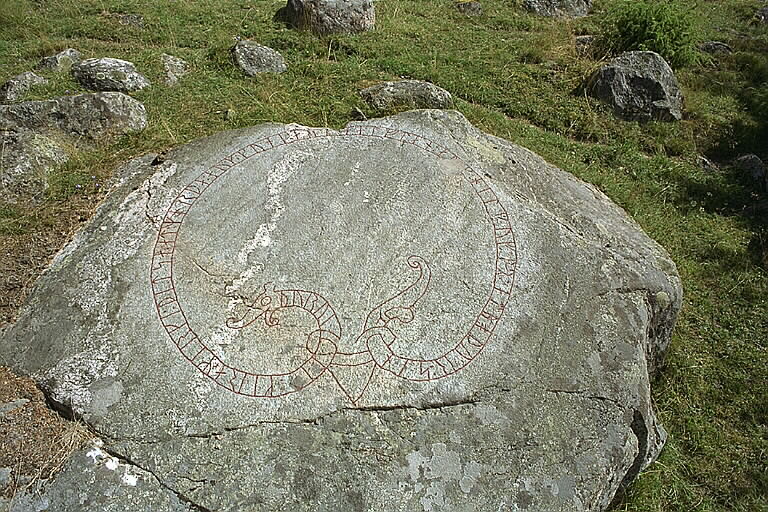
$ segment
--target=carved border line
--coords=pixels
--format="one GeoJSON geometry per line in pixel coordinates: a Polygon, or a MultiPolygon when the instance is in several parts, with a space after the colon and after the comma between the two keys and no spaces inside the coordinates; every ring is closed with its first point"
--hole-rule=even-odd
{"type": "MultiPolygon", "coordinates": [[[[304,140],[338,137],[362,137],[386,139],[415,146],[440,158],[461,161],[455,153],[443,146],[415,133],[384,127],[359,125],[346,128],[338,132],[323,128],[293,128],[259,139],[238,149],[203,172],[183,189],[171,203],[160,227],[153,252],[150,273],[150,281],[158,317],[168,335],[184,357],[206,376],[222,387],[237,394],[252,397],[279,397],[301,390],[313,382],[332,362],[333,354],[313,354],[296,369],[289,373],[268,376],[244,371],[226,364],[212,352],[192,329],[178,301],[173,275],[174,252],[181,224],[192,206],[213,183],[233,167],[264,152],[304,140]],[[326,363],[318,357],[330,358],[326,363]],[[306,377],[310,381],[300,384],[306,377]]],[[[412,359],[393,354],[388,368],[383,368],[396,376],[416,381],[430,381],[449,376],[467,366],[482,350],[492,337],[512,293],[518,257],[515,238],[505,209],[494,192],[478,172],[466,164],[463,173],[482,203],[493,228],[496,251],[495,270],[491,293],[466,335],[451,349],[435,359],[412,359]]]]}

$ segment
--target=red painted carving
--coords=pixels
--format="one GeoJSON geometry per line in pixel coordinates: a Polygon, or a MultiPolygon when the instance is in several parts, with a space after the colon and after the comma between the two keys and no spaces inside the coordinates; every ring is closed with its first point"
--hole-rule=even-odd
{"type": "Polygon", "coordinates": [[[227,328],[241,330],[260,320],[268,329],[279,328],[281,309],[298,308],[312,315],[317,327],[306,336],[304,361],[289,371],[271,374],[251,372],[229,365],[216,356],[192,329],[178,301],[174,282],[173,267],[177,236],[186,215],[211,184],[233,167],[264,152],[303,140],[338,137],[361,137],[387,139],[414,146],[439,158],[460,161],[456,154],[437,143],[417,134],[391,128],[358,125],[336,132],[325,129],[292,129],[260,139],[237,150],[202,173],[179,193],[170,206],[160,227],[153,253],[150,275],[150,281],[158,316],[169,337],[184,357],[206,376],[229,391],[246,396],[272,398],[294,393],[306,388],[326,373],[333,378],[350,401],[356,402],[363,396],[374,373],[383,370],[396,377],[414,381],[432,381],[452,375],[471,363],[490,341],[512,293],[517,260],[515,239],[506,210],[484,178],[470,167],[463,164],[463,175],[484,207],[495,241],[495,270],[490,279],[488,297],[464,335],[445,353],[430,359],[413,357],[393,349],[398,326],[412,322],[417,314],[418,302],[428,291],[431,275],[428,262],[418,256],[410,256],[406,263],[418,274],[412,284],[369,312],[362,332],[356,339],[357,352],[343,352],[338,349],[343,329],[330,302],[314,291],[291,289],[278,290],[269,282],[257,297],[240,300],[234,316],[225,320],[227,328]]]}

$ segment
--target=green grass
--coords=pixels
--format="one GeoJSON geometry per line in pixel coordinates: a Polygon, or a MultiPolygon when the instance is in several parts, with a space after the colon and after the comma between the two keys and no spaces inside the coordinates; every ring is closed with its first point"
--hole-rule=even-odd
{"type": "MultiPolygon", "coordinates": [[[[118,163],[134,155],[168,148],[218,131],[272,121],[340,128],[349,121],[354,107],[372,115],[356,94],[360,88],[378,81],[406,77],[430,81],[453,92],[458,109],[480,128],[526,147],[603,190],[671,253],[683,280],[685,299],[668,358],[668,366],[654,385],[654,401],[671,438],[659,461],[641,476],[617,509],[625,511],[768,511],[768,412],[768,210],[766,194],[727,165],[720,173],[706,173],[694,165],[700,153],[722,163],[743,152],[755,152],[768,162],[766,111],[757,104],[768,77],[768,29],[750,22],[760,2],[749,0],[702,0],[696,4],[694,40],[720,39],[737,50],[732,56],[702,59],[677,71],[686,99],[686,119],[673,124],[624,122],[614,119],[605,106],[576,92],[582,81],[600,63],[575,56],[573,34],[595,33],[603,15],[617,0],[597,1],[595,17],[572,21],[537,18],[516,7],[516,2],[485,0],[483,18],[466,18],[455,11],[450,0],[389,0],[377,3],[377,30],[365,34],[321,39],[288,29],[271,18],[284,1],[222,0],[179,1],[55,0],[0,0],[0,80],[33,68],[40,58],[71,45],[88,57],[111,56],[133,61],[156,85],[132,95],[144,103],[151,117],[147,130],[73,160],[55,173],[45,204],[35,207],[0,205],[0,236],[33,233],[46,228],[44,209],[60,209],[69,199],[100,196],[98,187],[118,163]],[[290,64],[287,73],[248,79],[229,63],[228,51],[237,37],[250,38],[279,50],[290,64]],[[186,59],[193,69],[175,89],[161,86],[160,54],[166,52],[186,59]],[[142,14],[145,19],[145,30],[121,25],[104,12],[142,14]]],[[[51,83],[31,91],[25,99],[39,99],[82,91],[67,75],[45,74],[51,83]]]]}

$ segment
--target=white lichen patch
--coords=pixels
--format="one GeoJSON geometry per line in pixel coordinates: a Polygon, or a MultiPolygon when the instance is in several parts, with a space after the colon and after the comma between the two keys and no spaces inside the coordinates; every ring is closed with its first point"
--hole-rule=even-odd
{"type": "Polygon", "coordinates": [[[406,457],[405,473],[409,477],[413,492],[420,495],[419,501],[424,511],[428,512],[451,509],[451,503],[450,496],[458,493],[465,494],[471,492],[482,472],[482,465],[474,461],[462,462],[460,453],[448,449],[447,445],[443,443],[432,443],[431,448],[431,456],[426,456],[420,451],[409,453],[406,457]]]}
{"type": "Polygon", "coordinates": [[[496,164],[504,164],[506,160],[504,153],[493,146],[487,138],[480,139],[469,135],[465,140],[469,146],[477,150],[482,157],[496,164]]]}
{"type": "Polygon", "coordinates": [[[249,240],[245,244],[238,253],[237,262],[243,265],[247,264],[250,254],[260,248],[267,247],[272,244],[273,239],[272,234],[275,230],[285,208],[282,198],[283,186],[293,173],[297,171],[303,164],[314,157],[312,153],[306,152],[297,152],[289,155],[272,166],[267,175],[267,196],[264,207],[269,217],[267,222],[260,225],[255,235],[249,240]]]}
{"type": "Polygon", "coordinates": [[[118,371],[116,358],[109,352],[109,343],[103,339],[101,343],[96,343],[96,348],[82,352],[61,361],[53,368],[46,373],[41,380],[49,384],[51,397],[54,401],[71,406],[77,414],[84,414],[93,401],[94,395],[90,388],[92,384],[100,379],[117,376],[118,371]]]}
{"type": "MultiPolygon", "coordinates": [[[[494,406],[486,404],[477,404],[473,409],[475,415],[483,425],[497,425],[502,428],[508,426],[511,422],[511,420],[494,406]]],[[[509,399],[514,402],[514,396],[509,399]]]]}
{"type": "Polygon", "coordinates": [[[100,440],[94,440],[91,449],[86,453],[86,457],[90,458],[94,464],[105,468],[111,471],[115,471],[121,473],[119,481],[125,485],[135,487],[138,483],[140,475],[134,473],[135,469],[133,466],[122,462],[118,458],[111,455],[103,450],[103,442],[100,440]]]}

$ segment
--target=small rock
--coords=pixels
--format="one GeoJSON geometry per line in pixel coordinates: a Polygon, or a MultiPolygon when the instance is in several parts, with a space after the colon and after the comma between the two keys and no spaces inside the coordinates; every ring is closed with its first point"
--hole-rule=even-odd
{"type": "Polygon", "coordinates": [[[483,13],[481,2],[477,1],[460,1],[455,4],[458,11],[467,16],[481,16],[483,13]]]}
{"type": "Polygon", "coordinates": [[[707,41],[700,44],[699,47],[700,50],[706,53],[714,55],[723,54],[729,54],[733,52],[732,48],[728,44],[718,41],[707,41]]]}
{"type": "Polygon", "coordinates": [[[286,62],[280,53],[273,49],[248,40],[244,40],[238,42],[231,50],[235,64],[248,76],[254,76],[260,73],[270,72],[273,73],[281,73],[287,70],[286,62]]]}
{"type": "Polygon", "coordinates": [[[94,58],[85,60],[72,66],[72,74],[79,83],[90,90],[99,91],[108,91],[129,92],[142,89],[150,85],[149,80],[141,74],[137,72],[133,63],[124,60],[112,58],[94,58]]]}
{"type": "Polygon", "coordinates": [[[102,15],[107,18],[111,18],[117,20],[118,23],[125,26],[130,26],[139,29],[144,29],[144,20],[143,16],[135,14],[111,13],[107,12],[103,12],[102,15]]]}
{"type": "Polygon", "coordinates": [[[277,12],[276,17],[282,19],[298,29],[310,31],[318,35],[325,35],[337,33],[357,33],[373,29],[375,25],[375,12],[373,0],[288,0],[287,4],[277,12]]]}
{"type": "MultiPolygon", "coordinates": [[[[29,402],[29,400],[24,398],[5,403],[0,403],[0,419],[6,414],[18,408],[23,406],[29,402]]],[[[0,475],[0,480],[2,478],[0,475]]]]}
{"type": "Polygon", "coordinates": [[[734,164],[737,168],[743,171],[744,173],[749,175],[754,179],[758,181],[762,181],[766,179],[766,167],[762,160],[756,154],[746,154],[735,159],[734,164]]]}
{"type": "Polygon", "coordinates": [[[523,5],[526,9],[538,15],[550,17],[582,17],[588,14],[592,6],[592,0],[524,0],[523,5]]]}
{"type": "Polygon", "coordinates": [[[55,55],[43,58],[37,65],[37,69],[44,69],[56,71],[58,72],[69,71],[73,65],[81,61],[82,57],[81,53],[71,47],[55,55]]]}
{"type": "Polygon", "coordinates": [[[401,80],[403,81],[386,82],[364,89],[360,93],[363,99],[372,107],[377,110],[384,110],[396,107],[404,106],[412,108],[428,108],[443,109],[452,107],[453,101],[449,92],[428,82],[416,80],[401,80]]]}
{"type": "Polygon", "coordinates": [[[16,101],[23,97],[29,89],[36,85],[48,83],[46,79],[31,72],[24,72],[10,79],[0,87],[0,103],[11,103],[16,101]]]}
{"type": "Polygon", "coordinates": [[[178,83],[178,79],[189,72],[189,66],[183,59],[164,53],[161,56],[161,61],[166,74],[165,83],[170,86],[176,85],[178,83]]]}
{"type": "Polygon", "coordinates": [[[585,57],[589,55],[595,40],[595,36],[591,35],[581,35],[575,37],[575,49],[578,56],[585,57]]]}
{"type": "Polygon", "coordinates": [[[627,120],[647,121],[652,120],[673,121],[682,119],[682,111],[683,97],[676,78],[672,70],[665,60],[655,52],[643,51],[626,52],[610,61],[595,72],[588,80],[585,87],[588,94],[611,105],[618,116],[627,120]]]}
{"type": "Polygon", "coordinates": [[[719,171],[719,167],[713,162],[706,157],[702,155],[697,155],[697,164],[699,168],[705,171],[712,173],[719,171]]]}

